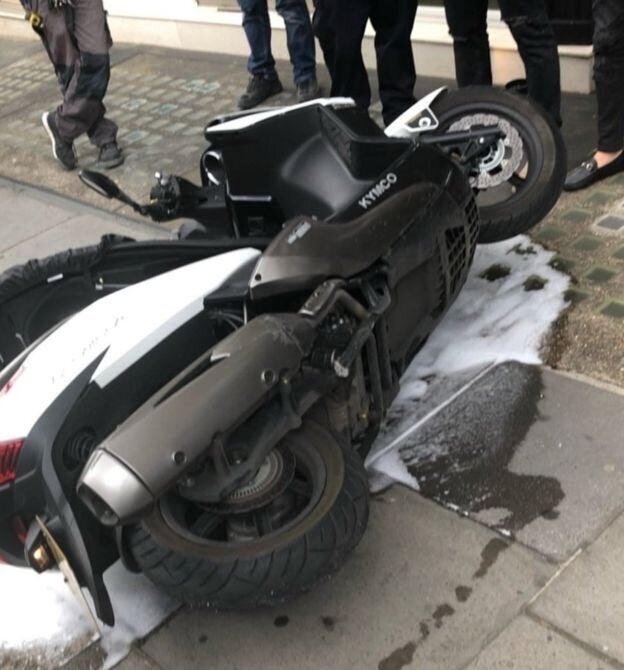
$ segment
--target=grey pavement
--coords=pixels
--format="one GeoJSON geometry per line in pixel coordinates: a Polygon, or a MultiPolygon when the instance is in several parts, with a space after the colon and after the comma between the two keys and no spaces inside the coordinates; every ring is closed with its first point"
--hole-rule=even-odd
{"type": "Polygon", "coordinates": [[[38,258],[56,253],[71,247],[85,246],[98,242],[102,235],[112,233],[142,239],[169,237],[170,233],[160,227],[146,223],[136,222],[119,215],[113,217],[110,213],[66,198],[0,177],[0,272],[13,265],[23,263],[32,258],[38,258]]]}
{"type": "MultiPolygon", "coordinates": [[[[621,560],[624,543],[624,452],[622,445],[623,390],[591,378],[550,369],[507,364],[492,371],[467,397],[459,398],[428,429],[432,438],[444,429],[446,457],[435,464],[415,458],[411,467],[418,476],[428,473],[420,495],[397,485],[374,497],[369,531],[342,572],[309,594],[279,608],[240,613],[183,609],[145,640],[138,641],[121,670],[262,669],[306,670],[493,669],[539,670],[624,669],[624,595],[621,560]]],[[[84,190],[73,175],[58,172],[47,154],[42,156],[37,114],[57,95],[47,79],[36,74],[45,61],[30,43],[10,45],[12,58],[4,41],[0,48],[2,108],[0,112],[0,173],[31,185],[0,179],[0,269],[69,247],[92,243],[108,232],[145,238],[168,235],[167,230],[123,216],[127,211],[106,212],[111,205],[84,190]],[[15,86],[21,72],[31,73],[23,93],[15,86]],[[41,191],[43,184],[58,194],[41,191]]],[[[118,52],[110,107],[121,116],[130,160],[117,176],[136,197],[145,192],[152,168],[159,163],[194,177],[204,118],[231,107],[245,76],[239,59],[204,58],[137,49],[118,52]]],[[[563,199],[551,218],[538,229],[539,238],[573,255],[583,279],[592,265],[592,251],[573,246],[583,237],[600,237],[598,264],[617,268],[615,284],[604,283],[560,324],[550,363],[622,383],[615,363],[624,359],[621,343],[621,321],[598,312],[620,290],[619,229],[595,230],[601,213],[618,210],[621,182],[616,178],[593,193],[563,199]],[[608,338],[592,342],[595,350],[572,356],[580,327],[596,332],[606,329],[608,338]]],[[[68,662],[72,670],[100,667],[103,652],[95,645],[68,662]]],[[[94,162],[94,151],[85,144],[78,146],[86,166],[94,162]]],[[[290,102],[291,90],[276,102],[290,102]]]]}

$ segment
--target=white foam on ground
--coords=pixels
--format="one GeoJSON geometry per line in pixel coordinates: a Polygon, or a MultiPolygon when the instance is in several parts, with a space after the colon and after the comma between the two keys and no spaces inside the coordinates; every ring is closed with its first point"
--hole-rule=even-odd
{"type": "MultiPolygon", "coordinates": [[[[454,304],[407,370],[402,381],[402,389],[392,409],[394,417],[408,413],[416,401],[427,402],[427,380],[435,376],[436,382],[475,370],[460,387],[458,393],[468,390],[472,381],[491,366],[506,361],[516,361],[528,364],[541,364],[540,352],[545,336],[566,306],[564,294],[569,285],[569,277],[551,268],[549,264],[554,254],[531,242],[528,237],[519,236],[501,243],[479,246],[465,286],[454,304]],[[494,264],[509,267],[509,274],[492,282],[479,276],[494,264]],[[536,276],[547,282],[541,290],[526,291],[524,284],[536,276]]],[[[377,491],[392,480],[409,485],[413,479],[400,459],[401,438],[408,430],[398,435],[391,431],[382,432],[366,461],[372,489],[377,491]]],[[[427,416],[436,415],[434,406],[427,416]]]]}
{"type": "MultiPolygon", "coordinates": [[[[454,305],[406,373],[395,408],[407,407],[419,400],[426,400],[428,387],[426,378],[448,376],[476,367],[482,371],[488,364],[510,360],[532,363],[540,363],[540,346],[551,325],[565,307],[563,294],[568,285],[568,278],[548,266],[552,254],[531,243],[528,238],[520,237],[506,242],[479,248],[467,284],[454,305]],[[511,271],[507,277],[491,283],[478,276],[493,264],[508,265],[511,271]],[[548,281],[540,291],[524,291],[523,283],[534,274],[548,281]],[[519,254],[513,250],[519,245],[524,248],[531,246],[535,253],[519,254]]],[[[75,602],[61,575],[57,573],[38,575],[29,570],[0,566],[0,662],[10,654],[33,658],[37,667],[52,668],[87,644],[92,635],[88,619],[75,602]]],[[[176,607],[175,603],[163,595],[143,577],[130,574],[117,563],[106,575],[117,618],[115,629],[104,629],[102,645],[108,655],[105,667],[110,667],[124,657],[133,641],[145,636],[162,622],[176,607]]],[[[377,442],[368,462],[373,485],[397,481],[418,489],[418,484],[402,463],[399,452],[400,442],[383,451],[397,436],[386,432],[377,442]]]]}
{"type": "MultiPolygon", "coordinates": [[[[74,655],[98,638],[87,615],[77,603],[60,573],[55,571],[39,575],[28,569],[1,565],[0,570],[0,591],[2,598],[0,605],[0,667],[11,667],[11,658],[27,659],[41,668],[54,668],[74,655]]],[[[105,578],[116,615],[115,628],[102,627],[101,645],[107,655],[103,669],[111,668],[127,655],[133,642],[146,636],[168,617],[179,605],[156,589],[144,576],[130,573],[118,562],[107,571],[105,578]]]]}
{"type": "Polygon", "coordinates": [[[4,665],[3,656],[9,653],[22,652],[26,656],[36,659],[45,659],[50,662],[62,657],[64,650],[91,636],[91,628],[60,574],[51,572],[39,575],[28,569],[10,567],[2,565],[0,569],[0,592],[2,596],[0,604],[0,666],[4,665]]]}

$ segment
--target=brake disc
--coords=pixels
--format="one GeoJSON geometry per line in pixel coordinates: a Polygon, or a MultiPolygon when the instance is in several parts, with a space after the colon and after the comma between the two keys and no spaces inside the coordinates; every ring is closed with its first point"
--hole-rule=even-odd
{"type": "Polygon", "coordinates": [[[252,478],[245,484],[233,491],[219,503],[202,502],[196,492],[189,496],[189,490],[181,486],[178,492],[180,496],[196,502],[206,508],[220,514],[242,514],[263,507],[278,498],[287,488],[294,477],[296,460],[293,453],[283,445],[277,445],[266,457],[252,478]]]}
{"type": "Polygon", "coordinates": [[[524,155],[524,148],[522,138],[516,129],[510,122],[495,115],[481,113],[463,117],[449,127],[450,132],[470,130],[474,125],[485,126],[498,126],[504,134],[504,138],[500,139],[495,147],[481,160],[475,173],[470,176],[469,180],[472,187],[482,190],[497,186],[508,181],[521,166],[524,155]]]}

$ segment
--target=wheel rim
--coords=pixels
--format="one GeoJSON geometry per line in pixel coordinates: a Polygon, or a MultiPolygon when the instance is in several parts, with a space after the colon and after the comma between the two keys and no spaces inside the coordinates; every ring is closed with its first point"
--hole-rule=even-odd
{"type": "Polygon", "coordinates": [[[480,208],[502,205],[507,206],[522,197],[537,180],[542,168],[544,157],[539,145],[520,119],[514,119],[511,114],[496,109],[496,104],[489,110],[458,109],[449,114],[441,123],[441,132],[468,130],[475,126],[498,126],[506,136],[481,160],[478,170],[469,175],[470,184],[477,192],[477,203],[480,208]]]}
{"type": "Polygon", "coordinates": [[[221,504],[207,505],[183,497],[180,490],[170,492],[160,500],[158,513],[168,530],[196,549],[211,554],[214,550],[221,554],[237,553],[243,549],[247,552],[278,545],[307,522],[322,500],[326,489],[328,472],[327,464],[314,449],[306,445],[293,446],[284,443],[270,453],[251,480],[228,496],[221,504]]]}

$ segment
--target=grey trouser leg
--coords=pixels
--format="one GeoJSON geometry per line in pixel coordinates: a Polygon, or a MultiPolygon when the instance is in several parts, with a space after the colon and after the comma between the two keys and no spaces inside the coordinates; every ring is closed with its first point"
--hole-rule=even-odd
{"type": "Polygon", "coordinates": [[[60,135],[67,141],[72,141],[86,132],[92,143],[98,147],[116,140],[117,125],[105,117],[106,110],[103,103],[110,76],[110,63],[109,50],[112,44],[103,7],[102,0],[74,0],[73,7],[56,10],[49,9],[47,0],[37,0],[38,12],[44,19],[44,31],[43,40],[55,70],[63,95],[63,101],[56,111],[55,119],[60,135]]]}

